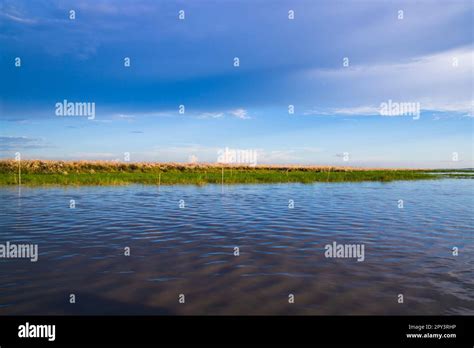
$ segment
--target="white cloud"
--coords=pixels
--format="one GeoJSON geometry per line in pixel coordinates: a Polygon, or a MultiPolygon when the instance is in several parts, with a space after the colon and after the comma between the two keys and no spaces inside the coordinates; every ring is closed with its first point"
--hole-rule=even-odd
{"type": "Polygon", "coordinates": [[[310,110],[305,111],[302,115],[333,116],[369,116],[380,115],[380,107],[372,106],[354,106],[356,107],[334,108],[314,108],[310,110]]]}
{"type": "Polygon", "coordinates": [[[242,108],[240,108],[233,110],[229,111],[230,114],[235,117],[241,119],[249,119],[251,118],[248,114],[247,110],[246,110],[242,108]]]}
{"type": "Polygon", "coordinates": [[[0,15],[9,19],[16,22],[24,24],[36,24],[37,22],[36,20],[18,16],[5,12],[6,13],[0,14],[0,15]]]}
{"type": "Polygon", "coordinates": [[[348,115],[355,114],[366,115],[373,112],[374,107],[390,99],[399,102],[419,102],[422,110],[457,112],[468,115],[472,115],[472,94],[473,86],[472,82],[474,51],[471,45],[420,57],[401,63],[373,65],[354,65],[350,67],[330,70],[314,69],[305,72],[304,76],[310,81],[325,81],[335,86],[338,91],[337,100],[331,100],[335,105],[339,105],[349,98],[353,100],[359,99],[359,106],[343,108],[335,108],[331,110],[315,110],[334,114],[348,115]]]}
{"type": "Polygon", "coordinates": [[[223,111],[187,111],[183,114],[179,114],[178,110],[160,110],[162,111],[154,110],[146,111],[142,110],[137,112],[129,111],[121,112],[113,110],[108,110],[101,114],[91,121],[95,123],[135,122],[145,118],[160,118],[164,117],[169,118],[185,118],[208,119],[222,119],[228,117],[233,117],[244,120],[252,118],[248,114],[247,110],[240,108],[238,109],[223,111]]]}
{"type": "Polygon", "coordinates": [[[44,138],[40,138],[24,136],[0,136],[0,152],[8,151],[31,150],[47,148],[52,147],[44,138]]]}
{"type": "Polygon", "coordinates": [[[225,115],[224,114],[223,112],[206,112],[199,114],[198,118],[205,119],[211,118],[212,119],[221,118],[225,115]]]}
{"type": "MultiPolygon", "coordinates": [[[[366,105],[368,106],[358,106],[338,108],[313,108],[303,112],[303,115],[308,116],[381,116],[381,106],[366,105]]],[[[422,112],[429,112],[452,113],[457,114],[457,116],[470,117],[474,117],[473,107],[469,108],[465,103],[444,103],[420,102],[420,108],[422,112]]],[[[393,101],[396,102],[411,102],[409,101],[393,101]]],[[[389,101],[383,101],[383,103],[387,103],[389,101]]],[[[440,119],[440,114],[439,116],[435,119],[440,119]]],[[[445,116],[441,118],[447,117],[445,116]]]]}

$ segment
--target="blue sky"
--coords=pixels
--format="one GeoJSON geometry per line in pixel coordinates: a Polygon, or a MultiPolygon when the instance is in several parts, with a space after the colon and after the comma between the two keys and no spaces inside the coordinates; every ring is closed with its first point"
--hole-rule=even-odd
{"type": "Polygon", "coordinates": [[[259,163],[322,164],[399,167],[473,167],[473,1],[262,1],[22,1],[3,0],[0,16],[0,157],[11,158],[18,150],[24,158],[122,160],[124,152],[129,152],[132,161],[188,161],[191,156],[203,162],[216,162],[218,150],[226,147],[257,150],[259,163]],[[57,117],[54,104],[65,99],[72,102],[95,102],[96,117],[57,117]],[[406,115],[380,116],[380,104],[389,101],[419,103],[422,112],[418,120],[406,115]],[[131,67],[124,67],[124,57],[131,58],[131,67]],[[178,19],[179,10],[185,10],[185,20],[178,19]],[[288,19],[288,10],[294,10],[295,19],[288,19]],[[234,57],[240,58],[240,67],[234,67],[234,57]],[[185,114],[178,113],[179,105],[185,105],[185,114]],[[21,67],[14,66],[16,57],[21,58],[21,67]],[[287,112],[290,103],[295,109],[294,115],[287,112]],[[342,160],[344,152],[349,153],[349,162],[342,160]],[[74,10],[77,18],[70,20],[70,10],[74,10]],[[344,57],[349,58],[349,66],[343,67],[344,57]],[[457,153],[458,161],[453,161],[453,153],[457,153]]]}

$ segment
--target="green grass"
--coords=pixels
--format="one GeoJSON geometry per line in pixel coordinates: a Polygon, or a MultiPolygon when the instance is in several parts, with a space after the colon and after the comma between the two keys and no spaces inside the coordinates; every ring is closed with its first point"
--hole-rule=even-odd
{"type": "Polygon", "coordinates": [[[409,170],[367,169],[343,167],[293,166],[259,166],[255,167],[241,166],[224,166],[224,177],[222,182],[222,167],[215,164],[203,164],[195,165],[175,163],[141,163],[97,162],[79,162],[30,160],[19,163],[12,160],[0,160],[0,185],[18,185],[18,176],[19,164],[21,168],[21,184],[34,186],[41,185],[114,185],[143,184],[156,185],[193,184],[197,185],[214,184],[228,184],[289,183],[337,182],[352,182],[373,181],[386,182],[398,180],[415,180],[464,177],[474,178],[468,175],[473,170],[447,170],[458,174],[447,175],[440,170],[409,170]]]}
{"type": "MultiPolygon", "coordinates": [[[[161,173],[133,172],[107,172],[58,174],[54,173],[25,173],[21,175],[21,185],[115,185],[138,184],[162,185],[181,184],[194,184],[198,185],[222,183],[222,174],[221,169],[214,168],[205,170],[169,170],[161,173]]],[[[334,172],[310,171],[295,170],[289,171],[261,169],[224,169],[224,184],[255,183],[286,183],[290,182],[299,183],[326,182],[348,182],[377,181],[386,182],[396,180],[407,180],[434,179],[438,176],[416,171],[387,171],[381,170],[334,172]]],[[[0,173],[0,185],[18,185],[18,173],[0,173]]]]}

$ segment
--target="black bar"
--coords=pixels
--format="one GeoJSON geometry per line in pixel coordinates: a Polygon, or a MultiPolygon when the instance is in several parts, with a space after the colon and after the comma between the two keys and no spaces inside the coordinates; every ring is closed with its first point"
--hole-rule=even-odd
{"type": "Polygon", "coordinates": [[[122,344],[134,346],[148,344],[217,344],[221,345],[254,343],[259,344],[283,344],[287,345],[308,344],[313,346],[318,344],[333,345],[376,344],[425,346],[429,347],[442,345],[452,347],[462,346],[473,347],[474,316],[279,316],[128,316],[2,316],[0,320],[0,348],[6,348],[16,346],[48,346],[78,344],[111,344],[118,345],[122,344]],[[50,343],[47,338],[18,338],[19,326],[28,323],[38,325],[55,325],[55,340],[50,343]],[[456,338],[407,338],[407,334],[455,334],[456,338]]]}

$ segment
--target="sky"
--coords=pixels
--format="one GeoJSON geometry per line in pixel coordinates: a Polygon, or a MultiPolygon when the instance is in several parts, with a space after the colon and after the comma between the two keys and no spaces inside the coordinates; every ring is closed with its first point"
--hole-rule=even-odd
{"type": "Polygon", "coordinates": [[[469,0],[437,1],[348,1],[281,0],[105,1],[20,1],[1,0],[0,5],[0,158],[12,158],[20,151],[22,158],[76,160],[124,160],[127,152],[131,161],[217,162],[219,150],[226,148],[256,151],[258,164],[311,164],[375,167],[460,168],[474,167],[473,67],[474,63],[473,28],[473,2],[469,0]],[[94,103],[94,116],[58,115],[56,105],[65,101],[76,103],[94,103]],[[419,114],[381,115],[382,104],[412,103],[420,108],[419,114]],[[130,58],[130,66],[125,66],[125,58],[130,58]]]}

